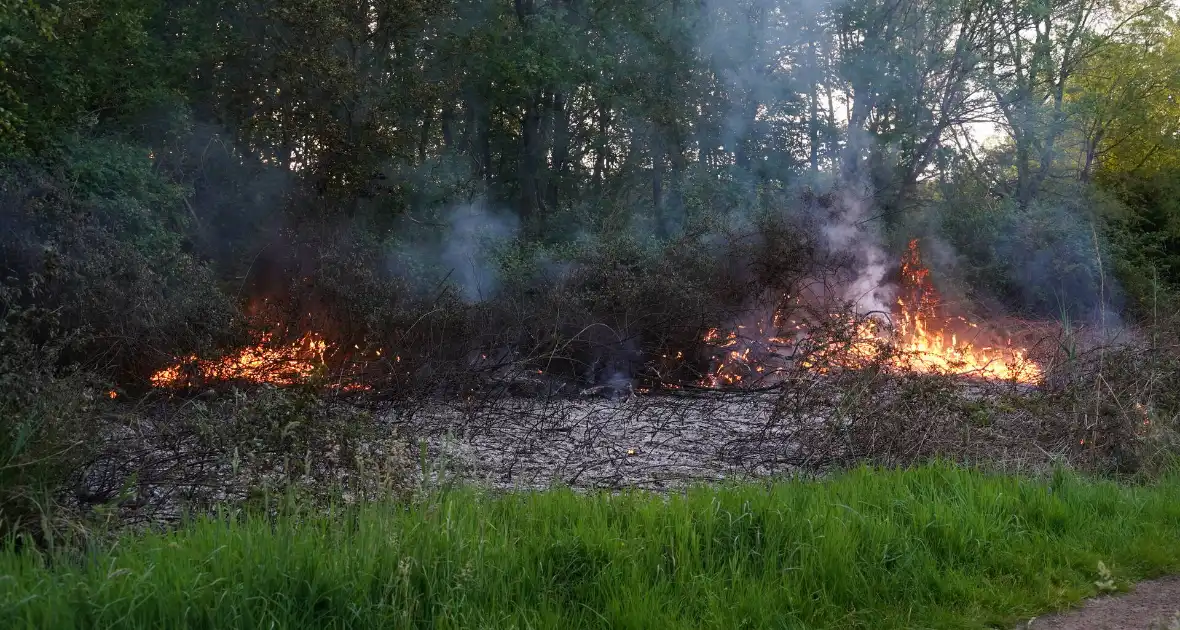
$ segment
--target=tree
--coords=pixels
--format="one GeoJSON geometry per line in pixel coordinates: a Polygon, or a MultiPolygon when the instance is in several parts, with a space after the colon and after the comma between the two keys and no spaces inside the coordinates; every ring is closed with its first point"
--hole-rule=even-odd
{"type": "Polygon", "coordinates": [[[51,42],[55,38],[54,27],[59,17],[56,6],[44,7],[32,0],[0,0],[0,155],[14,152],[23,147],[28,104],[22,90],[29,78],[26,72],[27,60],[34,55],[40,42],[51,42]]]}
{"type": "Polygon", "coordinates": [[[1067,93],[1067,102],[1077,114],[1078,166],[1079,178],[1088,182],[1096,168],[1101,168],[1108,176],[1116,174],[1149,176],[1161,171],[1180,169],[1180,80],[1180,24],[1165,12],[1156,11],[1130,23],[1126,32],[1090,57],[1079,71],[1074,89],[1067,93]]]}
{"type": "Polygon", "coordinates": [[[1001,122],[1013,141],[1016,180],[1010,193],[1022,206],[1030,202],[1053,171],[1062,152],[1059,142],[1068,131],[1072,122],[1066,96],[1081,69],[1094,57],[1102,52],[1131,22],[1155,9],[1153,4],[1133,5],[1126,9],[1107,0],[1009,0],[998,13],[988,46],[986,85],[994,96],[1001,122]]]}

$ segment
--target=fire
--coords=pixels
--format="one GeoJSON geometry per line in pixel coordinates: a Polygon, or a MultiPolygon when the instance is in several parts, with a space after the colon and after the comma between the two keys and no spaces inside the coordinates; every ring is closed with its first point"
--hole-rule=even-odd
{"type": "MultiPolygon", "coordinates": [[[[757,325],[740,325],[726,332],[716,328],[706,331],[703,341],[717,349],[713,370],[699,384],[711,388],[769,384],[794,365],[820,375],[834,370],[862,368],[880,362],[888,369],[919,373],[959,375],[1027,383],[1040,382],[1043,370],[1028,358],[1026,351],[1007,342],[988,345],[975,343],[984,337],[976,325],[960,317],[944,316],[943,306],[914,239],[901,259],[901,290],[893,309],[891,321],[841,313],[798,314],[807,309],[797,309],[803,302],[796,296],[788,296],[757,325]]],[[[150,376],[151,385],[160,388],[182,388],[217,382],[243,382],[286,386],[304,383],[326,372],[325,356],[331,348],[321,335],[310,331],[294,342],[279,344],[270,333],[260,335],[254,344],[218,359],[201,359],[194,355],[180,359],[150,376]]],[[[330,388],[345,392],[372,391],[372,386],[357,381],[355,372],[339,373],[330,388]]],[[[380,348],[372,359],[402,369],[402,355],[386,356],[380,348]]],[[[115,399],[119,394],[113,390],[107,395],[115,399]]],[[[685,358],[678,352],[676,362],[685,358]]],[[[676,389],[673,383],[662,387],[676,389]]]]}
{"type": "Polygon", "coordinates": [[[978,326],[961,318],[949,318],[940,315],[940,300],[929,279],[929,269],[923,266],[917,240],[911,240],[902,261],[903,291],[897,302],[896,314],[897,328],[897,348],[902,367],[925,373],[943,373],[971,375],[994,380],[1012,380],[1029,383],[1038,382],[1042,376],[1042,369],[1028,359],[1026,350],[1011,347],[1010,340],[1004,347],[978,346],[960,339],[954,328],[977,330],[978,326]]]}
{"type": "Polygon", "coordinates": [[[941,301],[929,278],[929,269],[923,265],[916,239],[911,241],[901,263],[902,280],[900,293],[892,313],[892,330],[874,318],[851,318],[837,314],[829,315],[830,321],[803,322],[791,320],[780,310],[771,318],[775,335],[767,336],[760,324],[758,334],[752,340],[734,330],[726,334],[711,328],[703,339],[725,353],[718,357],[713,372],[700,383],[709,387],[748,384],[792,360],[811,372],[826,373],[834,369],[855,369],[883,359],[887,367],[900,371],[971,376],[984,379],[1036,383],[1042,378],[1042,369],[1029,359],[1025,350],[1011,347],[1010,341],[1000,347],[978,345],[960,338],[960,332],[978,331],[978,326],[962,318],[942,316],[941,301]]]}
{"type": "Polygon", "coordinates": [[[195,356],[190,356],[153,374],[150,379],[153,386],[178,388],[200,383],[216,381],[240,381],[281,385],[293,385],[305,381],[322,370],[328,345],[320,336],[314,333],[307,333],[298,340],[287,345],[271,346],[272,333],[262,334],[256,344],[242,349],[236,353],[216,360],[202,360],[195,356]]]}

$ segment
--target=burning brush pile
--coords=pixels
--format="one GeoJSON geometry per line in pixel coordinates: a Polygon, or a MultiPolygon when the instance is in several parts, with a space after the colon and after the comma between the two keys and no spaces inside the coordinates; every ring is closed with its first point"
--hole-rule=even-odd
{"type": "MultiPolygon", "coordinates": [[[[258,319],[268,324],[251,344],[214,356],[182,356],[149,376],[156,391],[186,393],[238,384],[271,385],[249,393],[211,391],[200,404],[178,404],[172,396],[146,397],[142,412],[153,420],[116,427],[117,441],[104,449],[94,494],[117,493],[133,471],[157,504],[212,504],[222,496],[243,496],[262,482],[314,484],[368,479],[360,474],[389,459],[411,471],[418,454],[405,445],[418,443],[444,476],[507,488],[542,488],[556,482],[574,487],[663,489],[706,480],[841,468],[861,462],[899,465],[941,457],[1024,467],[1062,457],[1094,469],[1133,469],[1166,425],[1153,380],[1138,373],[1152,355],[1098,352],[1063,368],[1057,351],[1006,338],[1003,321],[967,317],[937,292],[915,241],[895,264],[888,307],[861,313],[848,303],[851,270],[864,269],[838,256],[826,257],[772,235],[725,259],[738,272],[696,275],[725,280],[728,293],[710,288],[678,303],[662,294],[633,308],[583,309],[564,322],[531,301],[511,312],[500,303],[474,305],[450,301],[429,309],[404,309],[406,319],[381,318],[380,338],[355,343],[310,302],[259,306],[258,319]],[[615,359],[619,347],[637,336],[648,341],[632,364],[614,363],[596,372],[578,343],[615,359]],[[448,328],[421,314],[430,311],[460,322],[448,328]],[[762,298],[763,310],[749,311],[751,296],[762,298]],[[613,374],[630,382],[614,390],[613,374]],[[546,328],[552,336],[523,334],[546,328]],[[674,307],[650,308],[657,301],[674,307]]],[[[1159,354],[1157,373],[1173,392],[1177,362],[1159,354]]],[[[609,295],[609,286],[568,283],[596,296],[609,295]]],[[[557,280],[548,284],[546,297],[569,295],[557,280]]],[[[648,276],[662,278],[665,269],[634,265],[648,276]]],[[[563,312],[575,311],[577,300],[564,299],[563,312]]],[[[649,286],[640,284],[634,294],[650,298],[649,286]]]]}
{"type": "MultiPolygon", "coordinates": [[[[900,291],[891,312],[856,313],[852,311],[837,312],[806,293],[783,296],[763,317],[727,330],[711,327],[700,340],[711,355],[709,372],[694,382],[659,382],[663,389],[678,389],[685,386],[712,389],[752,389],[779,385],[788,373],[828,374],[840,370],[856,370],[878,365],[890,371],[950,375],[986,380],[1036,384],[1043,378],[1042,368],[1028,358],[1028,351],[960,316],[950,315],[931,282],[929,269],[924,266],[916,239],[902,257],[900,291]]],[[[270,332],[258,334],[256,343],[212,360],[189,355],[154,373],[149,379],[154,388],[181,389],[231,382],[285,386],[315,382],[343,391],[367,391],[373,389],[361,376],[365,361],[398,369],[402,357],[385,357],[380,348],[364,359],[348,358],[348,369],[329,370],[329,357],[342,353],[321,334],[310,330],[295,339],[270,332]]]]}
{"type": "Polygon", "coordinates": [[[822,375],[837,370],[862,369],[878,363],[890,371],[961,376],[968,378],[1036,384],[1043,378],[1042,368],[1028,358],[1028,351],[960,316],[949,315],[930,279],[930,270],[923,265],[917,240],[912,240],[901,261],[901,288],[891,313],[839,313],[810,306],[817,301],[813,295],[786,296],[760,322],[739,325],[725,333],[715,327],[707,332],[703,341],[717,350],[713,370],[699,384],[711,388],[768,386],[780,381],[785,373],[799,368],[822,375]]]}
{"type": "Polygon", "coordinates": [[[288,345],[272,345],[273,333],[262,333],[257,344],[245,348],[219,360],[202,360],[193,355],[154,373],[149,379],[154,387],[182,387],[196,384],[200,382],[239,381],[254,383],[267,383],[280,386],[297,384],[306,381],[322,371],[327,344],[319,334],[308,332],[297,341],[288,345]]]}

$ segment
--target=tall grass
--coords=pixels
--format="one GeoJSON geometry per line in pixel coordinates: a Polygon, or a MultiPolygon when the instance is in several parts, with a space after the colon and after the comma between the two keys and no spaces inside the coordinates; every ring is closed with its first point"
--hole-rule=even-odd
{"type": "Polygon", "coordinates": [[[1136,488],[1059,474],[1042,482],[935,465],[903,471],[859,469],[826,481],[701,488],[669,497],[645,494],[581,495],[568,491],[490,496],[470,489],[453,492],[410,506],[369,506],[316,515],[294,510],[277,518],[204,518],[174,532],[127,537],[110,547],[71,553],[0,552],[0,628],[406,628],[878,628],[989,627],[1062,606],[1095,592],[1099,561],[1111,567],[1116,583],[1180,569],[1180,477],[1136,488]]]}

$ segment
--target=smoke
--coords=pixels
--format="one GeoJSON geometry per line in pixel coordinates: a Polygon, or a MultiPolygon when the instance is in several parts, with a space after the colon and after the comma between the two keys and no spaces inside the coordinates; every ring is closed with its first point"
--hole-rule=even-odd
{"type": "Polygon", "coordinates": [[[858,313],[889,312],[895,288],[884,281],[893,262],[882,246],[879,232],[873,229],[877,224],[869,214],[872,197],[866,186],[843,186],[837,192],[838,201],[835,213],[823,227],[822,231],[831,250],[853,255],[857,271],[854,278],[843,290],[842,299],[853,303],[858,313]]]}
{"type": "Polygon", "coordinates": [[[469,303],[480,302],[494,295],[500,286],[499,272],[493,257],[496,247],[516,238],[519,228],[519,221],[516,216],[508,213],[494,214],[482,204],[461,206],[452,211],[448,219],[449,229],[445,237],[440,259],[443,266],[453,269],[452,281],[456,284],[463,299],[469,303]]]}
{"type": "Polygon", "coordinates": [[[1111,212],[1103,198],[1075,182],[1053,182],[1040,190],[1036,198],[1021,206],[1013,200],[990,202],[961,194],[925,207],[923,214],[906,223],[905,229],[924,236],[924,255],[941,275],[955,278],[960,286],[969,287],[972,304],[991,304],[995,311],[1015,312],[1030,318],[1065,318],[1113,327],[1120,325],[1110,317],[1124,308],[1127,299],[1115,272],[1115,252],[1102,226],[1103,216],[1111,212]]]}
{"type": "MultiPolygon", "coordinates": [[[[1073,317],[1108,318],[1111,312],[1121,310],[1123,294],[1112,276],[1109,246],[1097,225],[1096,201],[1082,191],[1066,190],[1075,194],[1057,196],[1048,191],[1018,212],[1011,210],[1007,221],[1010,226],[994,244],[1007,281],[1014,286],[1022,307],[1038,309],[1051,315],[1068,314],[1073,317]]],[[[1108,321],[1102,325],[1117,325],[1108,321]]]]}
{"type": "Polygon", "coordinates": [[[390,264],[394,273],[412,282],[427,277],[433,280],[416,283],[424,288],[428,285],[448,284],[455,288],[463,301],[470,304],[482,302],[495,296],[501,287],[500,269],[495,258],[499,248],[516,238],[519,231],[519,220],[513,213],[492,211],[484,202],[456,206],[446,214],[444,226],[433,242],[401,243],[391,255],[390,264]]]}
{"type": "MultiPolygon", "coordinates": [[[[793,82],[818,69],[808,69],[800,59],[782,53],[812,39],[824,28],[819,21],[820,14],[831,6],[829,0],[804,0],[793,6],[790,14],[781,11],[781,3],[765,0],[727,0],[702,4],[702,28],[696,35],[696,44],[706,58],[718,64],[722,71],[717,78],[734,100],[730,109],[722,112],[716,143],[733,153],[735,162],[741,167],[742,146],[757,129],[764,133],[778,123],[774,113],[762,109],[782,101],[784,94],[798,88],[793,82]]],[[[889,311],[896,289],[885,280],[896,261],[884,251],[880,221],[873,219],[874,199],[872,188],[859,177],[845,178],[835,171],[802,173],[802,177],[827,190],[836,201],[834,208],[819,208],[820,216],[804,217],[816,220],[829,252],[851,256],[856,271],[853,280],[842,287],[840,298],[854,304],[857,312],[889,311]]],[[[739,226],[735,222],[750,219],[749,211],[730,214],[730,229],[755,229],[755,225],[739,226]]],[[[863,130],[849,129],[862,150],[875,139],[863,130]]],[[[807,213],[818,209],[796,202],[790,213],[807,213]]],[[[752,184],[743,199],[753,206],[759,205],[752,184]]],[[[776,167],[771,162],[745,165],[753,171],[776,167]]],[[[782,182],[796,179],[796,173],[775,174],[782,182]]],[[[739,188],[743,180],[737,172],[739,188]]]]}
{"type": "Polygon", "coordinates": [[[539,272],[539,277],[552,284],[561,284],[567,281],[578,268],[574,261],[555,258],[549,251],[542,250],[534,256],[533,262],[539,272]]]}

